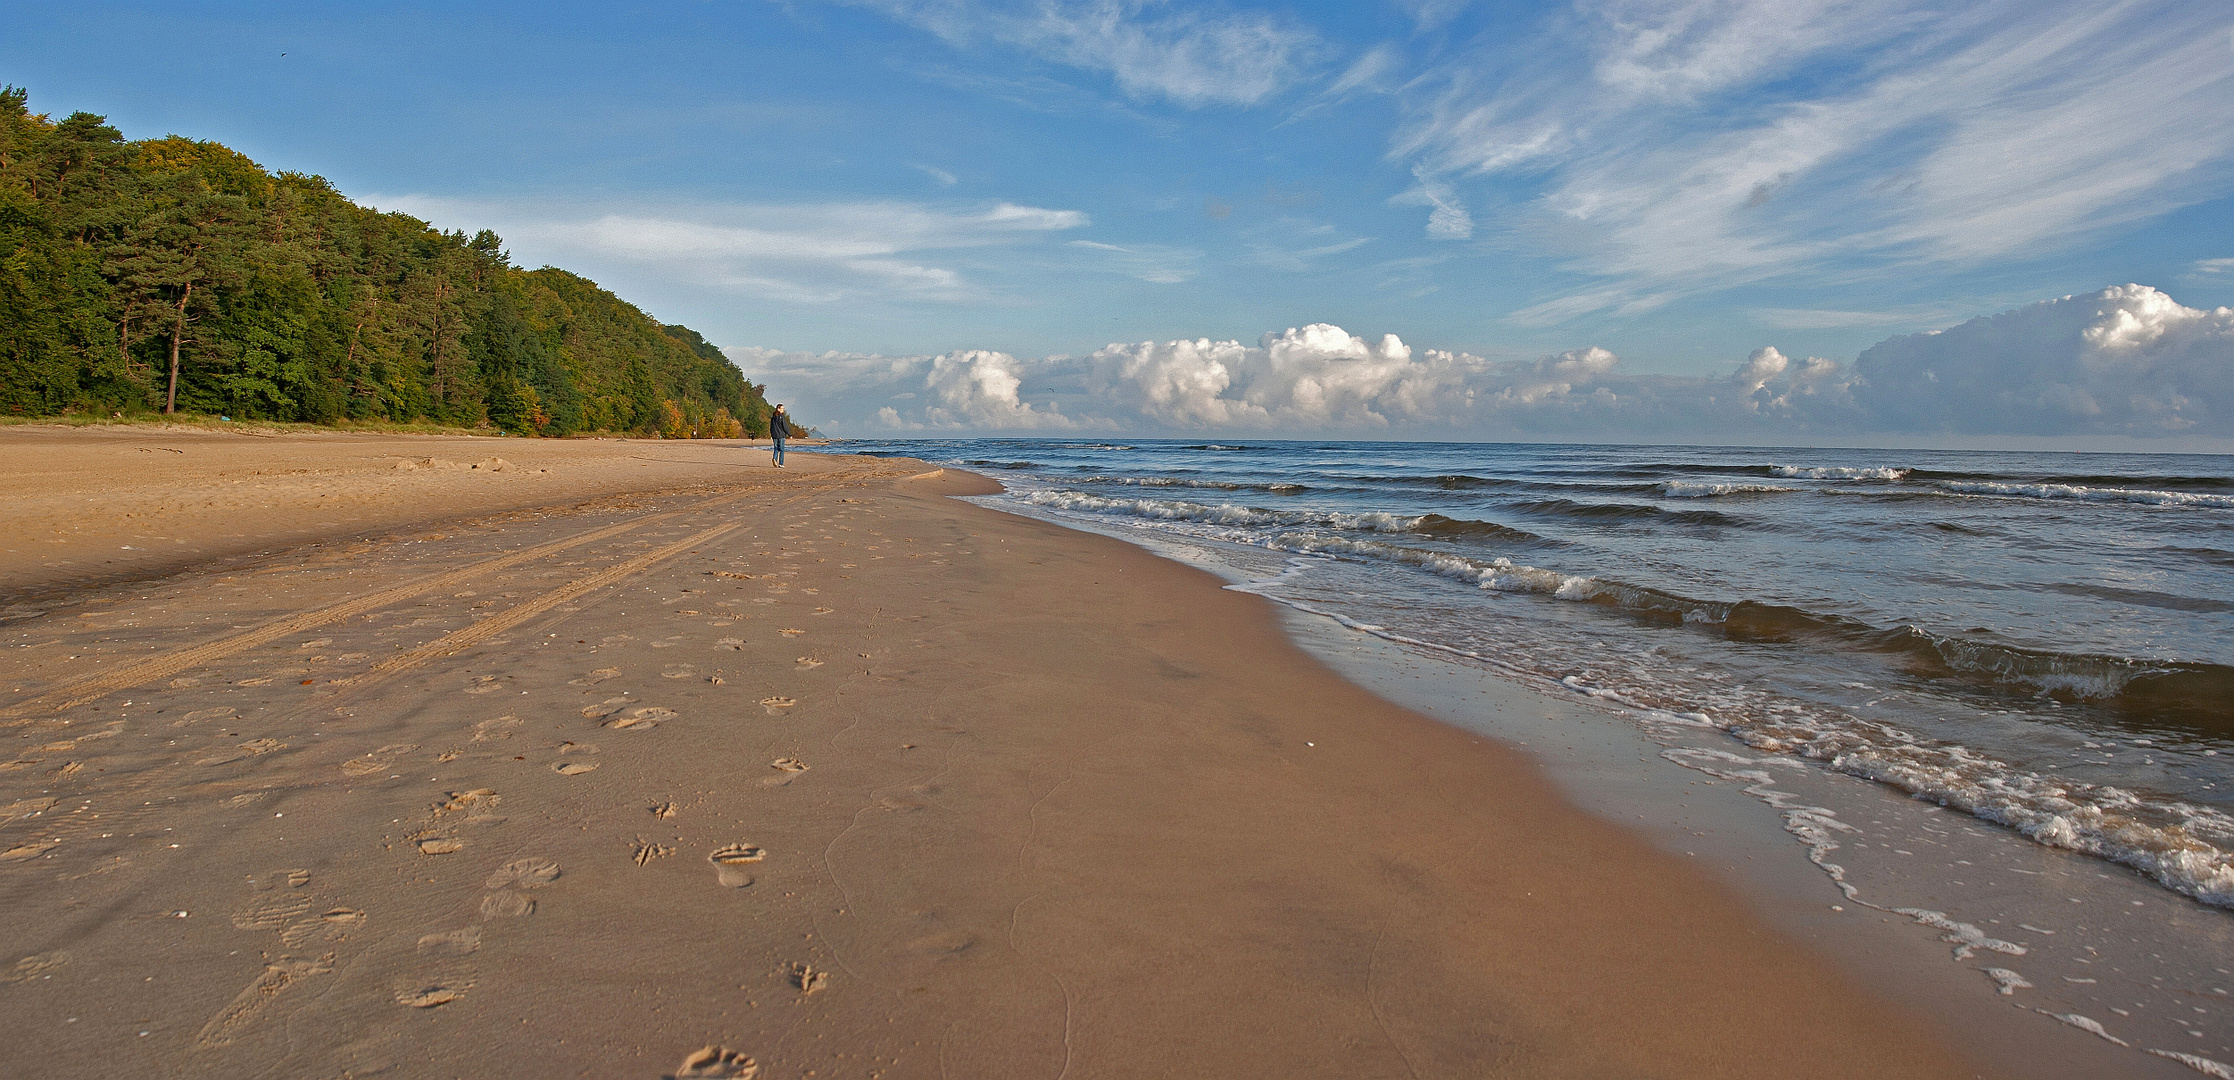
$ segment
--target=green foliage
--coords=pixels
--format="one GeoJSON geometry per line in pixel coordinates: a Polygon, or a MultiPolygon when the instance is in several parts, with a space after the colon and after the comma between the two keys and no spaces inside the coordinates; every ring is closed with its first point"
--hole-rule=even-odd
{"type": "Polygon", "coordinates": [[[0,88],[0,416],[187,411],[279,422],[437,425],[555,436],[595,430],[691,437],[765,433],[768,404],[721,352],[685,326],[665,326],[586,279],[559,269],[515,268],[496,233],[439,232],[420,220],[356,206],[320,177],[268,172],[226,146],[175,136],[129,143],[101,117],[80,112],[60,121],[29,112],[25,90],[0,88]]]}

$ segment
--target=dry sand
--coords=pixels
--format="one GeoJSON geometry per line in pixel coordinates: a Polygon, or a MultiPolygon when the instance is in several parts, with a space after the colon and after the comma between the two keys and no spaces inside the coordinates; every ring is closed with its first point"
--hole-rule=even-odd
{"type": "Polygon", "coordinates": [[[785,473],[731,444],[192,435],[144,452],[145,433],[0,430],[0,466],[11,470],[0,691],[0,1003],[10,1024],[0,1074],[75,1076],[762,1077],[1949,1077],[1982,1075],[1924,1020],[1869,996],[1693,870],[1566,804],[1514,751],[1374,699],[1294,649],[1261,601],[1126,545],[943,499],[992,485],[908,462],[800,454],[785,473]],[[394,461],[505,459],[519,470],[396,469],[394,461]]]}

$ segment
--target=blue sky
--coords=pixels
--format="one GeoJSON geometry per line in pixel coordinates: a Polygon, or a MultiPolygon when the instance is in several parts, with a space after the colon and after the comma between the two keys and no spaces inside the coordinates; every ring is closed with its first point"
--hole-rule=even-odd
{"type": "MultiPolygon", "coordinates": [[[[846,396],[799,389],[836,426],[943,426],[925,407],[938,357],[973,371],[970,394],[1044,395],[1039,414],[1140,429],[1235,411],[1091,412],[1126,376],[1111,343],[1238,342],[1268,365],[1302,355],[1265,336],[1327,323],[1358,340],[1310,362],[1365,358],[1394,333],[1411,353],[1387,377],[1448,350],[1480,393],[1510,390],[1518,368],[1591,347],[1613,354],[1561,394],[1598,389],[1604,372],[1728,382],[1760,351],[1852,367],[1875,342],[2131,281],[2155,287],[2192,312],[2234,302],[2234,10],[2215,2],[1929,4],[1915,0],[1515,3],[1432,0],[1306,4],[922,0],[367,8],[356,4],[44,5],[11,12],[0,80],[30,88],[34,110],[103,112],[132,138],[174,133],[221,140],[272,168],[322,173],[354,198],[458,228],[496,227],[520,261],[584,272],[663,319],[697,327],[762,376],[814,381],[825,354],[846,396]]],[[[2072,433],[2234,437],[2234,399],[2210,322],[2164,392],[2173,418],[2146,432],[2074,405],[2072,433]]],[[[1221,397],[1240,401],[1251,359],[1198,359],[1221,397]]],[[[999,409],[977,415],[950,394],[947,427],[1001,427],[999,409]]],[[[1401,426],[1404,415],[1369,403],[1349,427],[1401,426]]]]}

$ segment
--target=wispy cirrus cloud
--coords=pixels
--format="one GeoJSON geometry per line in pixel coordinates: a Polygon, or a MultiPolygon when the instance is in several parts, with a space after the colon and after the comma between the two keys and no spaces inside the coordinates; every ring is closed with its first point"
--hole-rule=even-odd
{"type": "MultiPolygon", "coordinates": [[[[2043,253],[2219,194],[2234,157],[2234,56],[2223,11],[2165,0],[2094,3],[1989,2],[1948,8],[1912,0],[1596,0],[1522,41],[1483,41],[1422,73],[1402,96],[1407,113],[1391,145],[1420,171],[1423,184],[1501,184],[1527,193],[1500,228],[1557,233],[1566,268],[1600,280],[1535,304],[1516,317],[1526,324],[1636,308],[1639,301],[1829,270],[1852,276],[1960,269],[2043,253]]],[[[1452,198],[1425,201],[1438,214],[1452,198]]]]}
{"type": "Polygon", "coordinates": [[[1118,245],[1086,240],[1071,240],[1069,246],[1088,256],[1088,265],[1156,284],[1176,284],[1185,282],[1197,276],[1202,251],[1166,245],[1142,244],[1118,245]]]}
{"type": "Polygon", "coordinates": [[[1022,49],[1057,63],[1109,75],[1126,94],[1139,98],[1161,98],[1184,106],[1257,104],[1298,82],[1329,51],[1314,31],[1292,21],[1260,12],[1205,5],[1133,0],[839,0],[878,11],[962,47],[988,40],[1022,49]]]}
{"type": "Polygon", "coordinates": [[[628,263],[657,278],[685,284],[730,289],[758,297],[794,303],[824,304],[859,298],[959,301],[981,298],[982,291],[951,260],[964,249],[1026,245],[1091,223],[1086,213],[999,202],[961,208],[889,201],[796,204],[709,204],[686,208],[614,210],[416,196],[374,196],[369,203],[456,227],[495,228],[517,248],[540,258],[628,263]]]}

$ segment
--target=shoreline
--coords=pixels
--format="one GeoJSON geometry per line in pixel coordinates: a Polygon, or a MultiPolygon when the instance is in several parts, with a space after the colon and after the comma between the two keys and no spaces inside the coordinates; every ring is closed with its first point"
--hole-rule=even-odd
{"type": "MultiPolygon", "coordinates": [[[[1267,596],[1275,617],[1295,645],[1355,685],[1434,721],[1494,739],[1526,756],[1574,807],[1696,865],[1789,939],[1799,941],[1880,995],[1927,1013],[1947,1036],[2019,1075],[2078,1080],[2109,1074],[2174,1078],[2211,1071],[2156,1052],[2174,1037],[2131,1043],[2136,991],[2160,996],[2175,984],[2206,1006],[2224,1003],[2224,955],[2198,945],[2226,941],[2225,915],[2107,860],[2037,843],[2003,827],[1811,761],[1754,750],[1717,728],[1653,723],[1653,711],[1600,702],[1566,687],[1523,677],[1349,624],[1343,618],[1267,596]],[[1945,877],[1959,865],[2006,879],[1979,892],[1945,892],[1945,877]],[[1919,853],[1936,857],[1915,866],[1891,866],[1863,852],[1873,844],[1907,861],[1919,853]],[[2001,989],[2011,967],[2042,981],[2001,989]],[[2112,1024],[2107,1032],[2087,1026],[2096,1016],[2112,1024]]],[[[1114,522],[1107,526],[1013,509],[990,497],[979,504],[1131,544],[1214,575],[1227,590],[1254,595],[1263,584],[1206,545],[1114,522]]]]}
{"type": "Polygon", "coordinates": [[[27,1034],[8,1054],[68,1077],[133,1063],[190,1076],[275,1068],[417,1075],[433,1062],[487,1076],[539,1075],[553,1064],[651,1076],[704,1044],[756,1056],[763,1067],[912,1075],[1472,1075],[1491,1063],[1514,1075],[1980,1075],[1925,1018],[1875,995],[1767,926],[1709,877],[1571,806],[1522,752],[1387,703],[1297,650],[1267,602],[1131,545],[945,499],[991,485],[966,473],[908,479],[919,465],[801,454],[811,468],[506,514],[454,499],[454,525],[400,530],[342,550],[302,547],[80,592],[91,621],[27,615],[7,623],[17,758],[0,774],[11,816],[0,875],[11,912],[8,1002],[27,1034]],[[208,642],[357,596],[396,597],[224,652],[208,642]],[[176,666],[78,705],[36,704],[129,661],[151,671],[176,666]]]}

